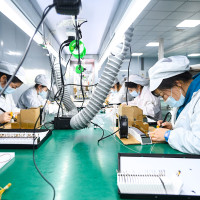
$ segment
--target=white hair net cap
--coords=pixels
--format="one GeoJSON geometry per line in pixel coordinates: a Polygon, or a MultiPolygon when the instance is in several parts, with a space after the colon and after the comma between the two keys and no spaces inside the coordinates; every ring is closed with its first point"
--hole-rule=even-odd
{"type": "MultiPolygon", "coordinates": [[[[16,65],[13,65],[9,63],[4,61],[0,61],[0,72],[4,73],[8,75],[13,75],[17,67],[16,65]]],[[[20,67],[16,75],[15,75],[18,79],[24,83],[26,83],[26,80],[25,71],[23,67],[20,67]]]]}
{"type": "Polygon", "coordinates": [[[131,75],[129,78],[129,82],[134,82],[132,83],[138,84],[143,86],[147,86],[149,84],[149,80],[142,77],[138,75],[134,74],[135,75],[131,75]]]}
{"type": "Polygon", "coordinates": [[[160,59],[156,64],[149,69],[150,87],[150,91],[153,91],[158,88],[161,83],[163,79],[169,78],[185,72],[190,70],[188,57],[184,56],[170,56],[172,57],[164,58],[160,59]]]}
{"type": "Polygon", "coordinates": [[[112,86],[113,86],[119,82],[118,78],[116,78],[112,86]]]}
{"type": "Polygon", "coordinates": [[[40,85],[45,86],[49,89],[50,89],[50,85],[49,81],[45,75],[44,74],[41,74],[37,75],[35,79],[35,83],[40,85]]]}

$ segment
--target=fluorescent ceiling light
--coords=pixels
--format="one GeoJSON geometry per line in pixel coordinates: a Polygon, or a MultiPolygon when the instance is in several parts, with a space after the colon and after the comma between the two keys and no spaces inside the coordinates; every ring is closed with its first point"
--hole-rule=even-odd
{"type": "MultiPolygon", "coordinates": [[[[129,70],[125,69],[127,70],[119,70],[122,72],[127,72],[129,70]]],[[[129,71],[131,71],[130,69],[129,71]]]]}
{"type": "Polygon", "coordinates": [[[199,25],[200,24],[200,20],[185,20],[183,21],[176,26],[177,27],[195,27],[199,25]]]}
{"type": "Polygon", "coordinates": [[[159,42],[151,42],[146,45],[147,46],[154,47],[159,46],[159,42]]]}
{"type": "MultiPolygon", "coordinates": [[[[22,13],[12,2],[11,0],[1,0],[1,2],[0,11],[14,23],[29,36],[32,37],[33,34],[35,30],[35,28],[30,22],[22,13]]],[[[43,43],[43,39],[40,33],[38,32],[37,32],[34,38],[34,41],[38,43],[38,44],[42,44],[43,43]]]]}
{"type": "Polygon", "coordinates": [[[50,53],[54,55],[56,57],[58,57],[58,54],[54,48],[49,44],[47,44],[46,47],[50,53]]]}
{"type": "Polygon", "coordinates": [[[99,63],[99,68],[103,64],[106,59],[110,54],[111,50],[116,46],[116,44],[120,43],[121,39],[122,39],[124,34],[130,26],[136,19],[148,4],[151,0],[132,0],[129,5],[129,6],[126,11],[118,25],[116,29],[115,30],[115,34],[109,45],[104,53],[103,53],[99,63]]]}
{"type": "Polygon", "coordinates": [[[200,53],[195,53],[191,54],[188,54],[189,57],[196,57],[200,56],[200,53]]]}
{"type": "Polygon", "coordinates": [[[135,56],[140,56],[144,54],[142,53],[133,53],[130,55],[135,56]]]}
{"type": "Polygon", "coordinates": [[[13,51],[9,51],[7,52],[6,53],[6,54],[11,55],[17,56],[21,56],[23,54],[20,52],[13,51]]]}

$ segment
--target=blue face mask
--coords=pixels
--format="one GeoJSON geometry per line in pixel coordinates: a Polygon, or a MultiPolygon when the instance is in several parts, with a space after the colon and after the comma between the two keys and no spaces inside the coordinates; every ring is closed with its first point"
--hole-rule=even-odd
{"type": "Polygon", "coordinates": [[[9,85],[6,90],[5,89],[4,94],[10,94],[14,92],[15,90],[15,89],[10,87],[9,85]]]}
{"type": "Polygon", "coordinates": [[[47,95],[47,92],[43,90],[41,93],[39,90],[39,95],[44,99],[46,99],[47,95]]]}
{"type": "Polygon", "coordinates": [[[181,90],[180,93],[181,91],[181,96],[179,100],[177,102],[172,96],[172,88],[171,91],[171,96],[169,96],[165,102],[167,104],[172,107],[179,107],[183,105],[185,100],[185,97],[183,96],[181,90]]]}
{"type": "Polygon", "coordinates": [[[140,92],[136,92],[135,90],[129,94],[133,97],[135,97],[139,96],[140,92]]]}

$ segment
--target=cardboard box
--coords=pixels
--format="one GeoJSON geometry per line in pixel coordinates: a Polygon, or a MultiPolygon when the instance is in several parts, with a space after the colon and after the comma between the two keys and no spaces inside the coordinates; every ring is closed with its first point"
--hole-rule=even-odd
{"type": "Polygon", "coordinates": [[[13,122],[15,123],[11,123],[11,129],[21,129],[21,124],[17,122],[13,122]]]}
{"type": "Polygon", "coordinates": [[[39,115],[40,117],[40,108],[32,108],[28,109],[24,109],[20,110],[20,115],[21,125],[21,129],[34,129],[35,124],[36,122],[37,121],[36,128],[38,128],[40,125],[40,118],[38,119],[39,115]],[[36,120],[39,119],[37,120],[39,121],[36,120]]]}
{"type": "Polygon", "coordinates": [[[21,115],[19,114],[17,114],[17,123],[21,123],[21,115]]]}
{"type": "Polygon", "coordinates": [[[118,109],[118,113],[120,116],[124,116],[124,115],[128,117],[128,125],[131,126],[132,126],[133,122],[134,121],[138,120],[139,121],[143,121],[143,111],[139,108],[136,106],[134,106],[120,105],[118,109]]]}

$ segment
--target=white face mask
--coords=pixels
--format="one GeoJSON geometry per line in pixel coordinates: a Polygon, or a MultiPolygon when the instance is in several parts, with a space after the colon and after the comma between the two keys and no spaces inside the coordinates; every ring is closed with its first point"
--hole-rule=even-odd
{"type": "MultiPolygon", "coordinates": [[[[10,94],[14,92],[15,90],[15,89],[10,87],[9,85],[4,92],[4,94],[10,94]]],[[[3,89],[1,85],[1,82],[0,84],[0,91],[4,90],[3,89]]]]}
{"type": "Polygon", "coordinates": [[[173,98],[172,95],[172,87],[171,90],[171,96],[169,96],[165,102],[167,104],[172,107],[179,107],[183,105],[185,100],[185,98],[182,94],[181,90],[180,89],[181,95],[181,96],[178,101],[173,98]]]}
{"type": "Polygon", "coordinates": [[[130,92],[130,94],[132,97],[136,97],[140,95],[140,92],[138,92],[134,90],[135,91],[130,92]]]}
{"type": "Polygon", "coordinates": [[[47,97],[47,91],[42,90],[42,92],[39,92],[39,95],[44,99],[48,98],[47,97]]]}

